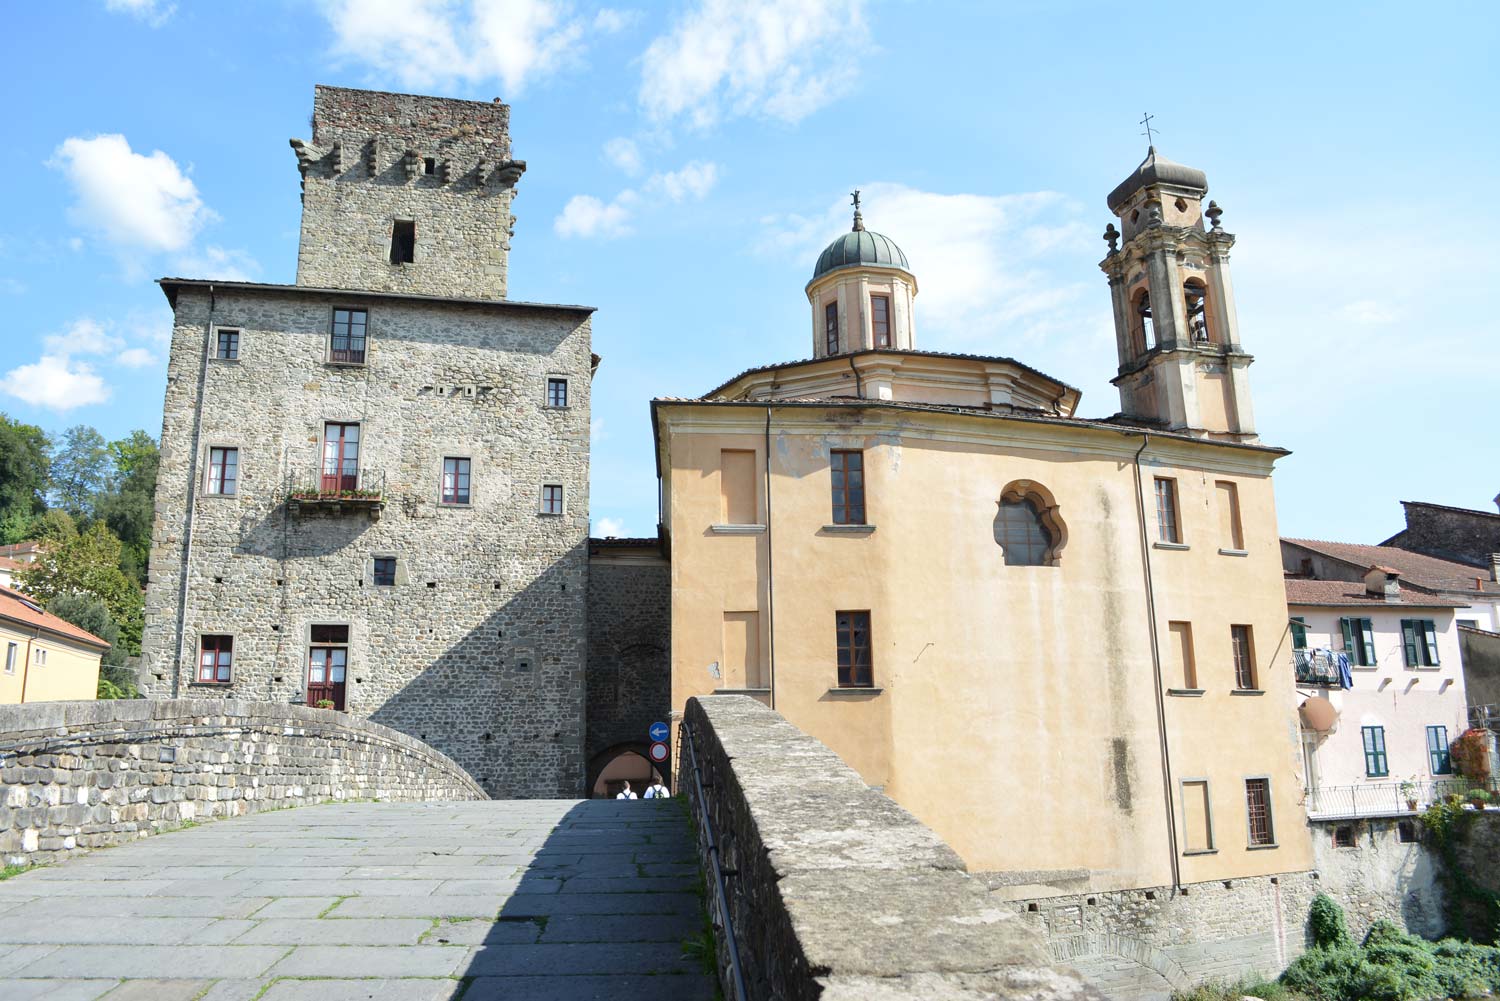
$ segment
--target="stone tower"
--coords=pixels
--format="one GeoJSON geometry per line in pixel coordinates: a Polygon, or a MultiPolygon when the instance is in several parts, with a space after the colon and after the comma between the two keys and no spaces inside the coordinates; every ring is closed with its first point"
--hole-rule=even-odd
{"type": "Polygon", "coordinates": [[[1111,248],[1101,264],[1111,287],[1119,362],[1118,374],[1112,381],[1120,390],[1122,416],[1201,436],[1242,441],[1257,441],[1247,371],[1253,359],[1241,346],[1228,261],[1235,238],[1220,227],[1221,210],[1211,200],[1205,213],[1201,205],[1208,186],[1204,172],[1165,159],[1151,147],[1145,160],[1108,195],[1108,207],[1120,220],[1121,232],[1111,223],[1103,236],[1111,248]]]}
{"type": "Polygon", "coordinates": [[[867,350],[886,349],[914,349],[913,301],[918,289],[904,252],[888,237],[865,229],[856,192],[852,230],[830,243],[818,257],[813,276],[805,288],[812,310],[814,358],[867,350]]]}
{"type": "Polygon", "coordinates": [[[509,242],[514,222],[510,206],[526,163],[511,159],[508,105],[356,90],[316,86],[311,141],[292,139],[303,184],[297,283],[304,286],[499,300],[506,295],[509,242]]]}

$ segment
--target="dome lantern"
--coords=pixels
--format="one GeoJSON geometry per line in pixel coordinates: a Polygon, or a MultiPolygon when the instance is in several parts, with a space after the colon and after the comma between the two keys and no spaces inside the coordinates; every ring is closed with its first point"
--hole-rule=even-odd
{"type": "Polygon", "coordinates": [[[819,256],[806,290],[813,313],[814,357],[821,357],[874,349],[910,349],[914,347],[914,322],[912,302],[918,288],[904,251],[888,237],[864,228],[858,189],[853,194],[854,214],[851,230],[832,241],[819,256]]]}

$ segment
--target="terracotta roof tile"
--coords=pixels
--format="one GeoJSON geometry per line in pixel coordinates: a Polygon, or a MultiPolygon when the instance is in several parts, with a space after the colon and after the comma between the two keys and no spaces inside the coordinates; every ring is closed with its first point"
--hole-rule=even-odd
{"type": "Polygon", "coordinates": [[[38,628],[103,650],[109,648],[110,644],[96,636],[44,610],[30,598],[10,588],[0,587],[0,617],[34,628],[38,628]]]}
{"type": "Polygon", "coordinates": [[[1284,580],[1288,605],[1341,606],[1376,606],[1416,608],[1446,608],[1461,607],[1462,603],[1406,590],[1402,591],[1400,601],[1387,601],[1384,597],[1368,595],[1363,582],[1332,581],[1301,578],[1287,578],[1284,580]]]}
{"type": "Polygon", "coordinates": [[[1488,580],[1488,570],[1392,547],[1333,542],[1309,539],[1285,538],[1285,542],[1364,569],[1376,566],[1393,569],[1402,575],[1403,583],[1437,591],[1463,591],[1500,597],[1500,583],[1488,580]],[[1481,587],[1475,588],[1475,580],[1480,579],[1481,587]]]}

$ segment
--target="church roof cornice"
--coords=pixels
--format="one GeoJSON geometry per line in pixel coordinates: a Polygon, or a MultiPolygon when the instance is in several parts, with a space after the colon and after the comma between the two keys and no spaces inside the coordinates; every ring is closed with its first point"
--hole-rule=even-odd
{"type": "Polygon", "coordinates": [[[580,305],[531,302],[506,299],[486,299],[397,292],[312,287],[299,285],[164,277],[156,280],[170,303],[175,309],[178,291],[187,288],[242,291],[256,293],[305,295],[326,298],[330,297],[351,300],[389,300],[462,305],[536,311],[555,311],[589,314],[597,311],[597,307],[580,305]]]}
{"type": "Polygon", "coordinates": [[[1056,385],[1063,391],[1081,395],[1081,391],[1011,357],[929,351],[911,349],[875,348],[818,358],[810,358],[758,366],[743,371],[703,395],[703,399],[714,397],[735,384],[749,377],[759,374],[829,363],[847,366],[851,360],[890,356],[899,359],[904,358],[963,361],[1007,365],[1056,385]]]}

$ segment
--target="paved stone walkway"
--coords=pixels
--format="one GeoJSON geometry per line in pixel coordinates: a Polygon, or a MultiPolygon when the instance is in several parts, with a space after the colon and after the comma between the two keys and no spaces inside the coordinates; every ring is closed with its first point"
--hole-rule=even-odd
{"type": "Polygon", "coordinates": [[[679,801],[507,801],[479,803],[326,805],[223,820],[101,851],[0,882],[0,999],[7,1001],[445,1001],[618,1001],[709,1001],[715,986],[681,945],[703,927],[692,833],[679,801]]]}

